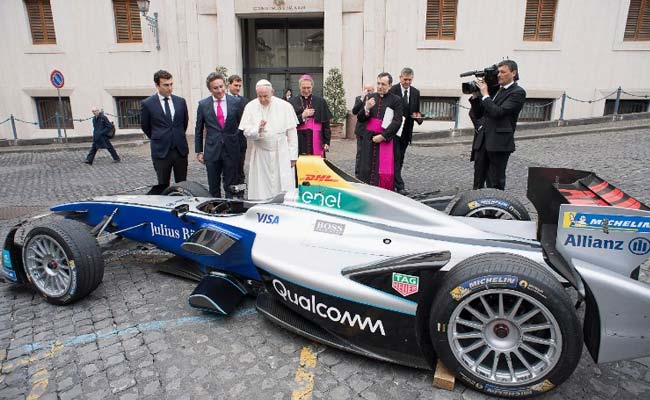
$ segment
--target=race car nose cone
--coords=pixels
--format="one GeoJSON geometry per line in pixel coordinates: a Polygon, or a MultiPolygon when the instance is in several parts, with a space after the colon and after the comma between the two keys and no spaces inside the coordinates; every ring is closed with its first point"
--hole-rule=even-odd
{"type": "Polygon", "coordinates": [[[509,333],[509,329],[506,325],[502,324],[496,324],[494,328],[494,332],[496,336],[503,339],[503,338],[507,337],[509,333]]]}

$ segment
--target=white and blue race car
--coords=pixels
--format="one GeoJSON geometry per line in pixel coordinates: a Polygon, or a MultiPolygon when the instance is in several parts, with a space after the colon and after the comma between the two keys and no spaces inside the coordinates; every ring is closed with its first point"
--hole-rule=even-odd
{"type": "Polygon", "coordinates": [[[320,157],[300,157],[297,170],[297,188],[264,202],[209,198],[205,188],[187,181],[167,189],[167,195],[114,195],[55,206],[52,211],[66,218],[55,222],[24,221],[13,228],[4,242],[2,275],[6,281],[30,285],[53,303],[65,305],[89,295],[102,281],[104,265],[97,238],[116,237],[149,243],[178,256],[177,273],[200,281],[188,300],[190,305],[225,314],[231,313],[246,294],[257,296],[257,309],[271,320],[295,332],[337,348],[412,367],[434,369],[439,359],[471,388],[501,397],[525,397],[549,391],[569,377],[579,361],[584,341],[596,363],[650,356],[650,286],[638,280],[640,267],[650,256],[650,212],[648,207],[589,172],[563,169],[530,168],[528,196],[537,210],[537,222],[531,222],[525,207],[509,196],[496,190],[471,191],[453,199],[449,214],[438,210],[450,203],[451,196],[440,196],[419,201],[359,182],[320,157]],[[575,310],[586,303],[583,322],[575,310]]]}

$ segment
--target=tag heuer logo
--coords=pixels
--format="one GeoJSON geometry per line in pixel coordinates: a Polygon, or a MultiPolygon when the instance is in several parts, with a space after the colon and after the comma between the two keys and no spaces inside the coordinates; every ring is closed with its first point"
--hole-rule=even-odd
{"type": "Polygon", "coordinates": [[[408,296],[412,294],[417,293],[419,289],[419,277],[415,276],[397,273],[392,273],[392,288],[394,289],[403,296],[408,296]]]}

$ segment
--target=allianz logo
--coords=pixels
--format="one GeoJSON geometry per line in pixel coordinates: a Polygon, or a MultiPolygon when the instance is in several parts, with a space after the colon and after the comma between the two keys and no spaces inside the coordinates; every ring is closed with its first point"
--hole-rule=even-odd
{"type": "Polygon", "coordinates": [[[357,327],[364,332],[368,328],[372,334],[378,332],[385,337],[385,332],[382,320],[373,321],[369,316],[364,318],[357,314],[352,314],[347,311],[341,311],[335,307],[327,305],[317,300],[313,294],[309,297],[304,296],[293,293],[278,279],[274,279],[272,283],[276,292],[284,301],[292,303],[299,307],[320,317],[338,323],[352,327],[357,327]]]}
{"type": "Polygon", "coordinates": [[[341,209],[341,193],[324,195],[323,193],[313,193],[309,191],[304,191],[301,195],[301,201],[306,204],[310,204],[332,208],[341,209]]]}
{"type": "Polygon", "coordinates": [[[619,240],[603,239],[595,238],[590,235],[579,235],[569,234],[567,238],[564,243],[565,246],[581,247],[586,248],[606,249],[611,250],[624,250],[624,240],[619,240]]]}

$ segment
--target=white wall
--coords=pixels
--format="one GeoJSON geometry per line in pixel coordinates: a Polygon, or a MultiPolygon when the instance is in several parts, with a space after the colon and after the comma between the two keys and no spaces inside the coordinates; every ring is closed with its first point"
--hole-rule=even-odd
{"type": "MultiPolygon", "coordinates": [[[[493,64],[507,57],[518,62],[522,78],[520,84],[527,90],[529,98],[551,98],[560,96],[564,91],[576,98],[591,99],[612,93],[620,84],[626,91],[641,95],[650,94],[650,42],[622,42],[629,0],[559,0],[553,42],[536,43],[522,41],[525,0],[459,0],[456,41],[424,41],[426,0],[285,0],[283,7],[277,7],[272,0],[152,0],[150,14],[159,11],[161,51],[156,50],[154,36],[142,20],[143,44],[116,44],[111,0],[51,0],[57,38],[57,45],[33,46],[23,0],[1,0],[0,5],[0,35],[3,39],[0,60],[0,121],[12,114],[28,121],[38,120],[33,96],[56,96],[56,91],[49,82],[49,73],[56,68],[65,73],[66,83],[61,95],[70,96],[74,118],[87,117],[93,104],[101,106],[108,112],[117,114],[113,96],[145,96],[154,92],[153,71],[168,69],[175,77],[175,93],[187,98],[192,120],[198,100],[208,95],[203,79],[218,65],[224,65],[233,73],[241,74],[243,68],[240,17],[292,17],[324,15],[326,48],[323,70],[333,66],[342,67],[348,107],[365,82],[374,82],[377,73],[385,70],[397,77],[403,66],[415,69],[414,85],[426,96],[461,97],[461,104],[468,106],[467,97],[461,94],[459,73],[493,64]]],[[[603,100],[592,104],[567,101],[565,119],[603,115],[603,100]]],[[[56,130],[40,130],[31,125],[17,124],[19,138],[56,137],[56,130]]],[[[69,136],[91,135],[90,122],[75,123],[75,129],[67,131],[69,136]]],[[[418,130],[453,128],[453,122],[426,122],[418,130]]],[[[12,139],[10,124],[0,125],[0,139],[12,139]]],[[[471,126],[466,112],[462,110],[460,126],[471,126]]],[[[560,110],[559,104],[553,109],[553,118],[558,118],[560,110]]],[[[137,131],[119,130],[118,134],[137,131]]]]}

